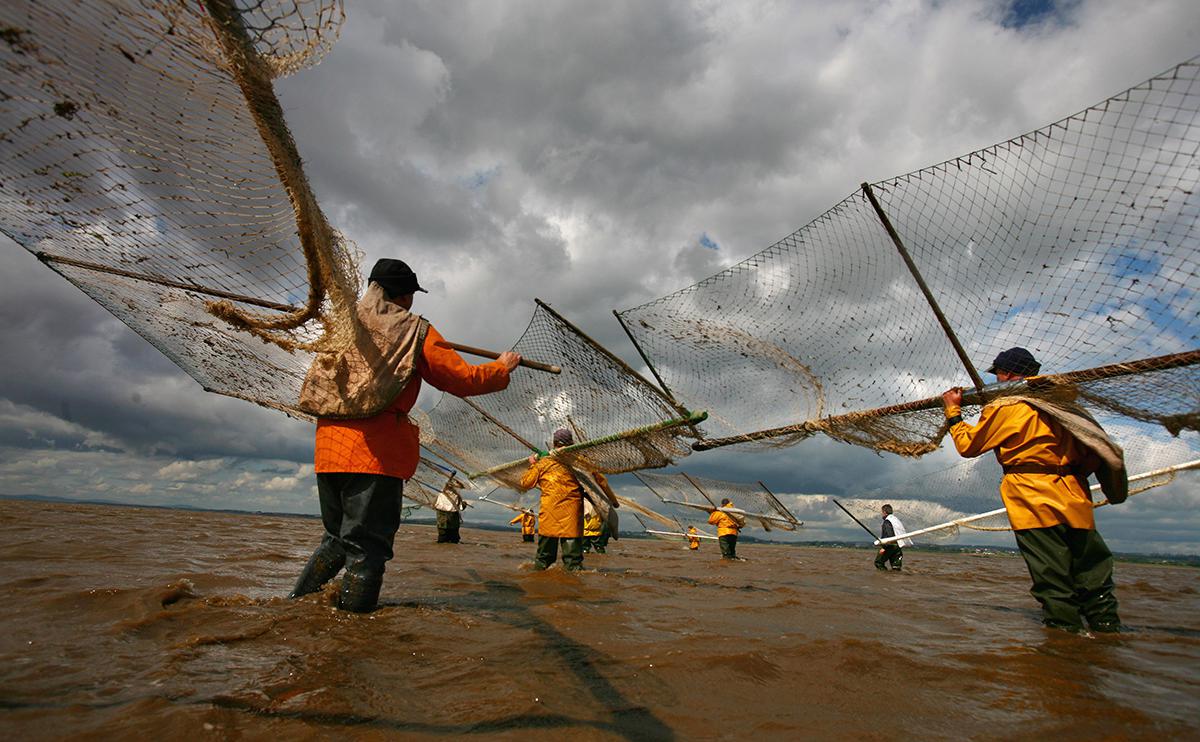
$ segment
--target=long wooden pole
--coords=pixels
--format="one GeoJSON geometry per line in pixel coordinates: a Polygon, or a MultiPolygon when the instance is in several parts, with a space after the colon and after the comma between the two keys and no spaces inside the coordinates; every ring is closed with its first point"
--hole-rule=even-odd
{"type": "Polygon", "coordinates": [[[770,489],[760,480],[757,482],[767,494],[776,507],[794,519],[798,524],[802,526],[803,522],[798,521],[792,513],[781,503],[770,489]]]}
{"type": "MultiPolygon", "coordinates": [[[[1114,364],[1083,370],[1034,377],[1018,381],[996,383],[984,386],[981,390],[964,390],[963,405],[981,405],[999,396],[1047,389],[1059,385],[1112,378],[1146,372],[1171,369],[1200,363],[1200,349],[1130,362],[1114,364]]],[[[797,434],[819,432],[826,427],[861,418],[883,417],[891,415],[934,409],[943,405],[942,396],[938,396],[852,413],[807,421],[791,425],[722,438],[706,439],[692,444],[693,450],[702,451],[739,443],[797,434]]]]}
{"type": "Polygon", "coordinates": [[[509,427],[487,412],[468,398],[464,397],[461,400],[486,419],[533,452],[541,454],[545,452],[525,439],[509,427]]]}
{"type": "Polygon", "coordinates": [[[658,383],[667,398],[676,408],[682,414],[687,415],[687,410],[676,399],[674,395],[659,373],[630,330],[621,316],[616,310],[612,310],[613,314],[640,356],[658,383]]]}
{"type": "Polygon", "coordinates": [[[893,225],[877,199],[870,185],[864,182],[861,186],[906,266],[917,284],[976,388],[983,389],[984,382],[970,360],[948,321],[893,225]]]}
{"type": "Polygon", "coordinates": [[[680,412],[682,417],[689,417],[691,413],[677,404],[668,394],[647,380],[627,363],[566,319],[541,299],[535,297],[535,302],[563,325],[571,330],[592,347],[605,356],[627,373],[636,378],[672,408],[680,412]]]}
{"type": "Polygon", "coordinates": [[[845,512],[850,518],[867,532],[873,539],[877,538],[874,532],[865,525],[858,519],[847,509],[839,502],[835,499],[831,498],[835,505],[845,512]]]}
{"type": "MultiPolygon", "coordinates": [[[[40,251],[34,254],[41,261],[53,269],[56,264],[66,265],[96,272],[119,276],[157,285],[281,312],[292,314],[303,311],[302,307],[271,301],[185,282],[172,280],[150,274],[140,273],[61,256],[53,255],[44,251],[40,251]]],[[[500,352],[447,341],[448,346],[460,352],[481,357],[495,359],[501,356],[500,352]]],[[[522,358],[519,366],[560,375],[562,368],[559,366],[522,358]]]]}

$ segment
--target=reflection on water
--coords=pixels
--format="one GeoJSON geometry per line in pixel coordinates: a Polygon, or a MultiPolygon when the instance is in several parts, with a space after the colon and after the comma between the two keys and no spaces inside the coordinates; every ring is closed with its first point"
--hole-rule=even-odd
{"type": "Polygon", "coordinates": [[[0,573],[5,609],[0,616],[0,730],[9,738],[114,737],[196,735],[297,738],[356,737],[543,739],[772,739],[918,736],[923,739],[1055,736],[1059,739],[1193,737],[1200,728],[1200,572],[1194,569],[1118,564],[1117,577],[1123,615],[1135,633],[1087,638],[1044,630],[1019,558],[910,552],[903,574],[876,573],[870,551],[739,545],[749,562],[721,563],[713,546],[692,554],[683,545],[626,539],[612,544],[607,555],[587,555],[585,574],[528,571],[532,548],[513,534],[464,529],[464,544],[435,544],[432,528],[403,525],[378,612],[363,617],[333,610],[335,585],[297,602],[282,600],[319,536],[319,520],[0,500],[0,573]]]}

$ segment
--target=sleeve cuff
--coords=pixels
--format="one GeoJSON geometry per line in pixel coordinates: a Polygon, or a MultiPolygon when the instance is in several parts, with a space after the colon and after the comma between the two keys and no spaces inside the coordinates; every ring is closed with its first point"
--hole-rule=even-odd
{"type": "Polygon", "coordinates": [[[951,427],[956,424],[963,422],[962,414],[955,413],[954,415],[947,417],[947,424],[951,427]]]}

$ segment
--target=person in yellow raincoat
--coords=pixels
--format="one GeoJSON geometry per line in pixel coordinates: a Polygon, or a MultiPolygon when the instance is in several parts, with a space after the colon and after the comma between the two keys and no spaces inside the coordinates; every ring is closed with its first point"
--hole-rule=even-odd
{"type": "Polygon", "coordinates": [[[585,498],[584,505],[583,536],[583,549],[585,553],[592,551],[605,554],[606,548],[601,542],[604,525],[602,517],[592,503],[585,498]]]}
{"type": "MultiPolygon", "coordinates": [[[[985,405],[975,426],[964,422],[961,415],[962,389],[950,389],[943,394],[945,413],[957,451],[964,457],[974,457],[993,450],[1004,471],[1000,491],[1016,540],[1033,582],[1031,592],[1043,607],[1043,621],[1047,626],[1076,631],[1083,630],[1082,615],[1094,631],[1113,632],[1121,630],[1114,591],[1112,554],[1095,528],[1094,510],[1086,477],[1105,465],[1099,452],[1105,447],[1089,448],[1064,428],[1063,421],[1048,413],[1037,401],[1014,396],[1002,397],[985,405]]],[[[1038,374],[1041,366],[1027,349],[1016,347],[999,353],[989,371],[1001,382],[1021,380],[1038,374]]],[[[1095,437],[1122,455],[1090,417],[1083,413],[1095,430],[1083,430],[1094,443],[1095,437]]],[[[1123,461],[1119,474],[1124,480],[1123,461]]]]}
{"type": "MultiPolygon", "coordinates": [[[[571,469],[550,455],[539,459],[536,454],[529,456],[530,467],[519,482],[523,491],[538,487],[541,491],[538,525],[537,551],[533,567],[538,570],[545,570],[556,561],[561,546],[563,569],[570,571],[582,569],[583,555],[583,535],[584,495],[582,486],[571,469]]],[[[553,448],[570,446],[574,439],[569,429],[557,429],[553,435],[553,448]]]]}
{"type": "MultiPolygon", "coordinates": [[[[738,560],[736,553],[736,545],[740,530],[745,524],[745,520],[735,515],[719,510],[712,510],[708,522],[718,527],[718,538],[722,559],[733,560],[738,560]]],[[[733,507],[732,501],[727,498],[721,500],[721,507],[733,507]]]]}
{"type": "Polygon", "coordinates": [[[534,537],[536,520],[534,514],[530,512],[521,512],[509,522],[514,525],[519,522],[521,527],[522,540],[525,542],[534,542],[534,537]]]}
{"type": "Polygon", "coordinates": [[[688,526],[687,530],[688,548],[693,551],[699,550],[700,540],[697,529],[693,526],[688,526]]]}

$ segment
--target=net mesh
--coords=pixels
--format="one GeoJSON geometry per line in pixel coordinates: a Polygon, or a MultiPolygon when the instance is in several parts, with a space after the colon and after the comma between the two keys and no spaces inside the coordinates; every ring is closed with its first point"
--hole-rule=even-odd
{"type": "Polygon", "coordinates": [[[476,489],[470,482],[458,477],[455,471],[423,457],[418,460],[418,464],[414,475],[405,482],[403,497],[429,509],[433,510],[440,495],[444,493],[454,502],[465,499],[469,494],[476,493],[476,489]]]}
{"type": "Polygon", "coordinates": [[[973,369],[986,369],[997,352],[1017,344],[1031,349],[1046,371],[1071,371],[1082,400],[1094,408],[1162,425],[1172,432],[1200,428],[1200,358],[1197,349],[1197,217],[1200,212],[1200,62],[1192,60],[1075,115],[997,145],[862,189],[771,247],[699,283],[618,315],[667,386],[683,403],[710,411],[708,447],[753,441],[783,446],[817,433],[878,450],[918,456],[935,449],[945,430],[940,400],[933,395],[966,381],[969,374],[946,332],[956,335],[973,369]],[[943,327],[868,196],[874,195],[947,321],[943,327]],[[888,409],[923,397],[930,402],[920,408],[888,409]]]}
{"type": "Polygon", "coordinates": [[[774,529],[795,530],[801,523],[785,506],[760,484],[737,483],[688,475],[682,473],[670,474],[639,472],[634,475],[664,503],[686,506],[693,510],[691,518],[695,517],[694,510],[718,508],[724,499],[730,499],[733,507],[745,512],[748,523],[759,525],[769,531],[774,529]]]}
{"type": "Polygon", "coordinates": [[[553,431],[562,427],[573,431],[576,446],[554,454],[571,466],[589,472],[618,473],[663,466],[691,451],[682,437],[693,435],[687,425],[661,428],[664,423],[681,419],[681,413],[661,393],[540,301],[530,323],[512,350],[522,355],[563,368],[561,374],[531,373],[514,374],[505,393],[464,399],[444,394],[428,415],[432,440],[429,447],[462,464],[473,474],[489,471],[491,478],[514,489],[529,465],[524,461],[534,450],[547,451],[553,431]]]}
{"type": "Polygon", "coordinates": [[[5,71],[4,93],[0,98],[0,168],[0,230],[113,312],[208,389],[305,416],[297,404],[301,384],[317,350],[334,352],[352,346],[359,332],[353,310],[359,290],[358,251],[329,226],[314,199],[272,88],[272,79],[314,63],[336,40],[343,15],[340,1],[114,2],[8,2],[0,5],[0,61],[5,71]]]}

